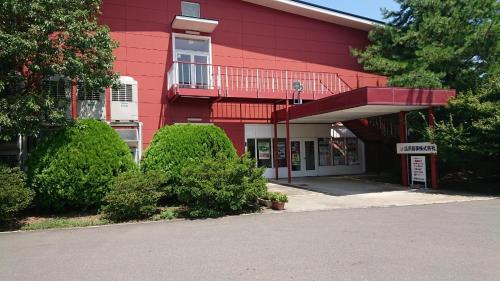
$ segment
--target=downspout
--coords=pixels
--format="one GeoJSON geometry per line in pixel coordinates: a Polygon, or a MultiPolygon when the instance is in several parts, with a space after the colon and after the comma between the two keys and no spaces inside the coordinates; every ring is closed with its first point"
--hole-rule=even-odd
{"type": "Polygon", "coordinates": [[[140,164],[142,158],[143,144],[142,139],[143,141],[142,130],[143,124],[142,122],[138,122],[138,131],[139,129],[138,136],[138,164],[140,164]]]}

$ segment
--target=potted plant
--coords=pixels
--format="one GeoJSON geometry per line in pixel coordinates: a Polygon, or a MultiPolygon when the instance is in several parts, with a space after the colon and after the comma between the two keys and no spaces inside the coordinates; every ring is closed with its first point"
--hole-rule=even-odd
{"type": "Polygon", "coordinates": [[[265,207],[270,208],[272,207],[272,200],[271,202],[272,193],[267,191],[260,197],[262,198],[258,198],[258,204],[265,207]]]}
{"type": "Polygon", "coordinates": [[[289,202],[288,201],[288,199],[287,195],[279,192],[274,192],[276,193],[273,193],[271,198],[272,204],[272,208],[276,210],[284,210],[285,203],[289,202]]]}

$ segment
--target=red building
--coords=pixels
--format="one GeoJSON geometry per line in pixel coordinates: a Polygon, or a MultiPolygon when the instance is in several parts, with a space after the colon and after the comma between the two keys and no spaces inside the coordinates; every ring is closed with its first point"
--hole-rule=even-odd
{"type": "Polygon", "coordinates": [[[167,124],[192,123],[210,123],[222,127],[232,140],[239,153],[247,151],[255,157],[259,165],[267,167],[266,175],[270,177],[307,176],[362,173],[379,170],[385,164],[394,162],[396,141],[405,141],[404,126],[403,118],[406,111],[444,105],[453,91],[386,88],[387,77],[364,72],[362,67],[350,53],[350,48],[363,48],[368,44],[367,33],[381,22],[293,0],[195,0],[191,1],[171,0],[103,0],[101,22],[111,27],[111,35],[120,45],[115,51],[115,70],[121,75],[122,87],[91,95],[80,92],[72,108],[75,115],[98,118],[110,122],[124,138],[139,159],[158,129],[167,124]]]}

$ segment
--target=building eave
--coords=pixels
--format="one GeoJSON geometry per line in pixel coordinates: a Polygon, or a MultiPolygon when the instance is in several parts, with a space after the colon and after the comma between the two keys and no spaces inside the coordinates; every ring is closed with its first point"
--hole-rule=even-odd
{"type": "Polygon", "coordinates": [[[298,15],[315,19],[348,27],[355,29],[366,31],[369,31],[373,29],[377,26],[383,25],[384,23],[379,21],[359,16],[312,4],[298,0],[242,0],[247,2],[279,10],[298,15]]]}

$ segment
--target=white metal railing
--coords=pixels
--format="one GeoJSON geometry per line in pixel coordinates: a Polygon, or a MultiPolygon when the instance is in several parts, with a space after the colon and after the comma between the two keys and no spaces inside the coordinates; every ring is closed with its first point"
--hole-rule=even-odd
{"type": "Polygon", "coordinates": [[[303,85],[302,94],[312,94],[318,98],[344,92],[352,89],[341,79],[337,73],[315,72],[283,70],[227,66],[182,62],[174,62],[168,72],[168,90],[173,87],[188,88],[215,89],[220,91],[220,96],[230,96],[231,92],[242,91],[257,93],[261,92],[276,93],[294,90],[293,83],[298,81],[303,85]]]}

